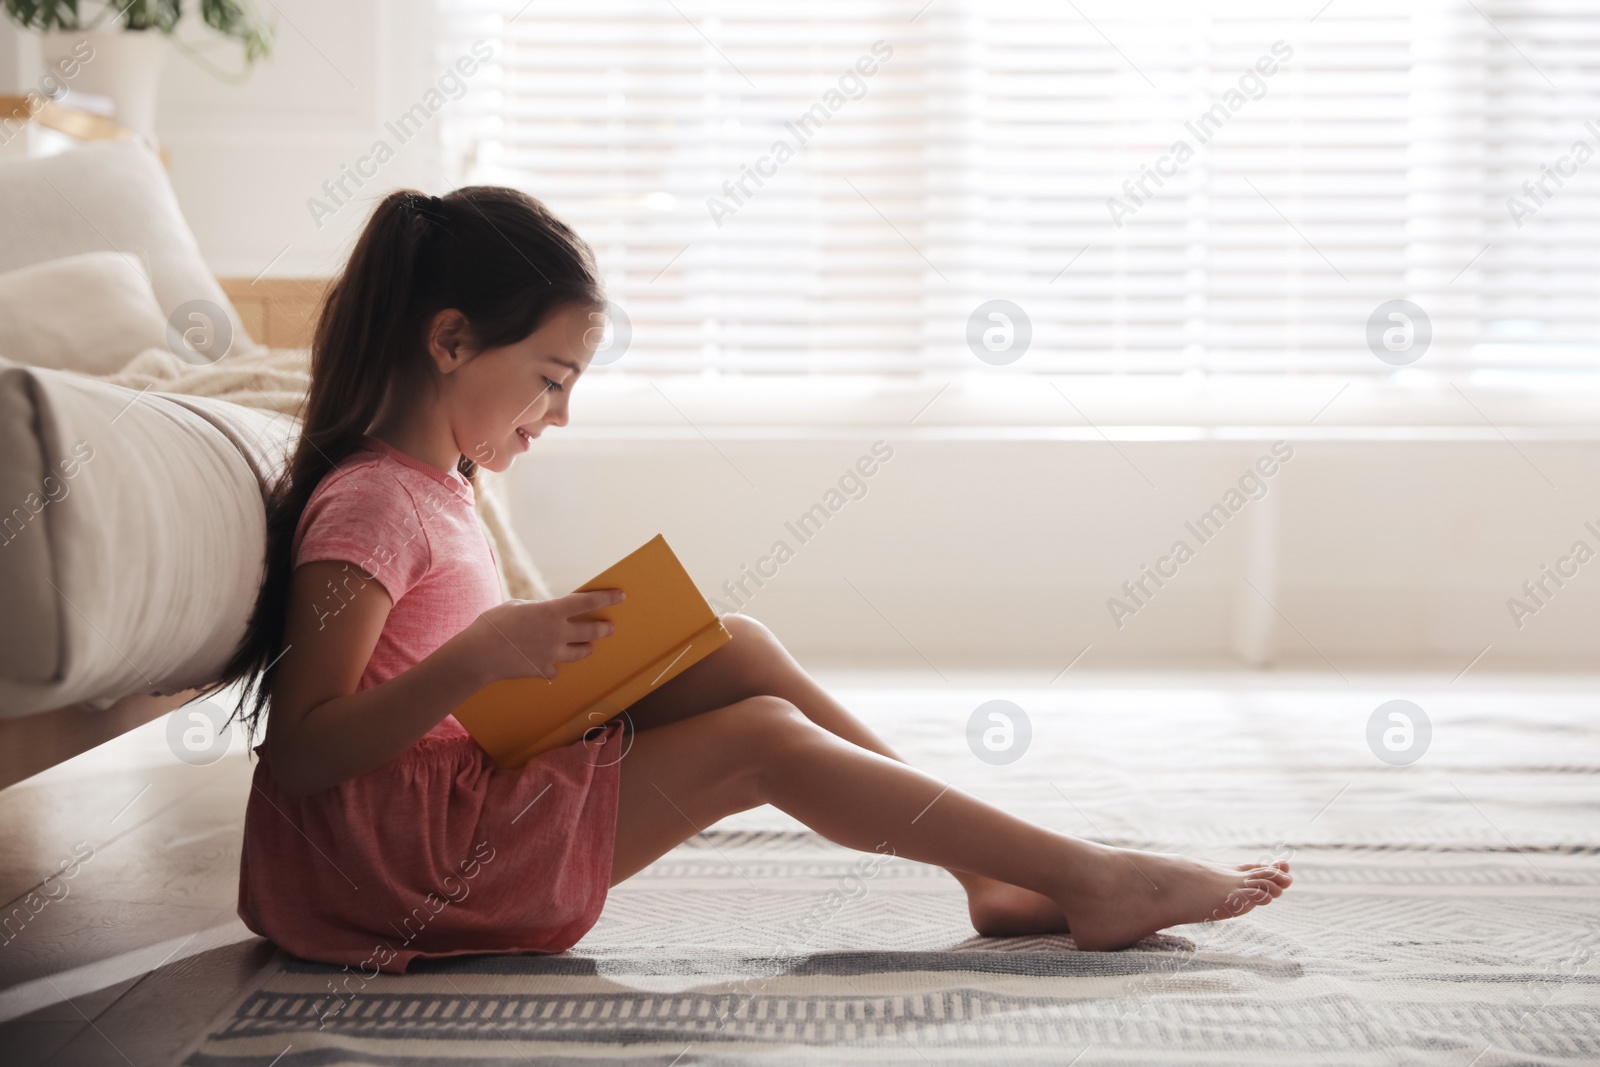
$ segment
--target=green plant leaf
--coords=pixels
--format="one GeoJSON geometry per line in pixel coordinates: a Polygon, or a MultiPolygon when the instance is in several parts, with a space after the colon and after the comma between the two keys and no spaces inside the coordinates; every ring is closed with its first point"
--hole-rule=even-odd
{"type": "Polygon", "coordinates": [[[265,23],[253,6],[234,0],[199,0],[201,15],[204,22],[225,36],[238,40],[243,44],[247,66],[269,55],[273,40],[271,27],[265,23]]]}
{"type": "MultiPolygon", "coordinates": [[[[130,0],[124,8],[119,0],[98,9],[90,26],[85,27],[79,7],[80,0],[0,0],[7,15],[19,26],[36,32],[67,31],[95,28],[108,16],[114,16],[129,31],[154,31],[171,36],[183,16],[182,0],[130,0]]],[[[274,30],[250,0],[198,0],[200,18],[209,27],[242,45],[246,68],[269,56],[274,42],[274,30]]]]}

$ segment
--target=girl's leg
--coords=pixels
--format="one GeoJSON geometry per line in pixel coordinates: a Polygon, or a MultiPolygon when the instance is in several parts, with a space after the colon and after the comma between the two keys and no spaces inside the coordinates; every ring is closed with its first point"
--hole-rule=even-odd
{"type": "MultiPolygon", "coordinates": [[[[813,722],[841,738],[891,759],[905,762],[883,739],[815,682],[766,626],[750,616],[730,612],[720,619],[735,639],[630,707],[629,714],[636,730],[646,730],[759,695],[776,695],[794,704],[813,722]]],[[[967,893],[969,914],[976,931],[989,937],[1065,931],[1067,921],[1053,901],[1036,892],[959,869],[949,869],[967,893]]]]}
{"type": "MultiPolygon", "coordinates": [[[[637,728],[646,729],[757,695],[778,695],[798,706],[808,718],[829,731],[868,750],[904,762],[892,747],[816,682],[767,628],[753,617],[731,612],[720,620],[736,639],[629,709],[637,728]]],[[[1051,900],[1032,891],[959,869],[949,870],[967,892],[969,913],[976,931],[990,937],[1065,931],[1065,918],[1051,900]]]]}
{"type": "Polygon", "coordinates": [[[864,851],[879,851],[978,874],[1040,893],[1061,909],[1080,949],[1122,948],[1163,927],[1230,917],[1275,898],[1292,880],[1279,866],[1236,869],[1168,855],[1117,849],[1057,834],[1007,814],[910,767],[849,742],[817,726],[789,701],[762,695],[638,734],[621,766],[621,791],[613,869],[614,882],[624,880],[678,843],[726,815],[764,803],[771,803],[834,842],[864,851]]]}

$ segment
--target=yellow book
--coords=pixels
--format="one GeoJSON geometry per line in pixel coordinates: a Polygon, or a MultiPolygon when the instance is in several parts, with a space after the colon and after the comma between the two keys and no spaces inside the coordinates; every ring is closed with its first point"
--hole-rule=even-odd
{"type": "Polygon", "coordinates": [[[458,721],[503,769],[518,768],[540,753],[573,743],[732,639],[660,534],[573,592],[620,588],[627,596],[622,602],[574,617],[614,621],[615,633],[595,640],[593,653],[577,661],[559,663],[552,680],[535,676],[500,680],[481,689],[453,712],[458,721]]]}

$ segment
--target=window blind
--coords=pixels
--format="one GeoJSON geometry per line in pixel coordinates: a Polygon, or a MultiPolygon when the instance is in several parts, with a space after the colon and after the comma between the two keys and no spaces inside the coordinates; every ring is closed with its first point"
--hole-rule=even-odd
{"type": "Polygon", "coordinates": [[[1380,306],[1407,300],[1426,317],[1405,327],[1432,333],[1415,371],[1597,369],[1600,188],[1600,3],[1403,0],[1318,4],[1024,3],[1017,0],[771,4],[676,0],[600,0],[579,4],[446,0],[446,52],[482,37],[496,46],[492,72],[447,114],[445,142],[456,180],[511,183],[545,200],[592,244],[631,332],[621,372],[913,373],[990,365],[1053,373],[1395,373],[1372,340],[1394,327],[1380,306]]]}

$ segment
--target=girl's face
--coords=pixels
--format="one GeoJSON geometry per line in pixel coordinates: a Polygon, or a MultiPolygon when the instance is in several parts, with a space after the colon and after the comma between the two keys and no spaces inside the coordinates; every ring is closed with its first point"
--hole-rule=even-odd
{"type": "Polygon", "coordinates": [[[547,426],[565,426],[568,421],[568,404],[572,388],[592,357],[601,332],[588,307],[569,306],[553,311],[536,331],[512,345],[485,349],[453,366],[441,379],[443,412],[459,451],[480,466],[495,472],[504,471],[547,426]]]}

